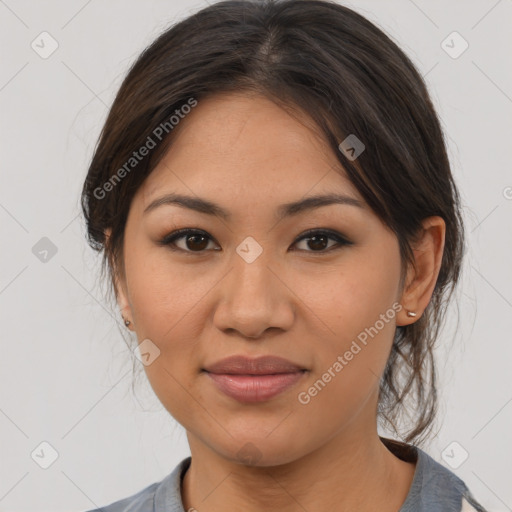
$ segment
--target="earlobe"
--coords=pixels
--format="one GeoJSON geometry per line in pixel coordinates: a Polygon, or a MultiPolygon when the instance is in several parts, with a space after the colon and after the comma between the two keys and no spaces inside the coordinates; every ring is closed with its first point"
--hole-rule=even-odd
{"type": "Polygon", "coordinates": [[[115,277],[116,285],[115,283],[116,296],[117,300],[123,320],[124,324],[128,329],[133,330],[133,326],[131,310],[130,306],[128,302],[124,288],[120,282],[115,277]]]}
{"type": "Polygon", "coordinates": [[[127,296],[125,288],[124,283],[120,281],[119,277],[116,270],[114,270],[115,291],[117,300],[123,320],[125,326],[129,329],[133,331],[134,329],[131,308],[127,296]]]}
{"type": "Polygon", "coordinates": [[[415,268],[411,267],[408,273],[405,287],[400,301],[404,308],[397,317],[397,325],[401,326],[410,324],[419,318],[428,305],[435,287],[441,266],[444,247],[446,226],[444,220],[438,216],[426,218],[423,222],[422,233],[418,241],[412,246],[415,264],[415,268]]]}
{"type": "MultiPolygon", "coordinates": [[[[131,309],[128,300],[124,282],[118,268],[116,267],[114,259],[110,257],[109,261],[112,268],[112,274],[114,283],[114,290],[116,298],[124,324],[127,328],[133,331],[133,325],[131,309]]],[[[105,229],[105,244],[107,244],[111,233],[111,228],[105,229]]]]}

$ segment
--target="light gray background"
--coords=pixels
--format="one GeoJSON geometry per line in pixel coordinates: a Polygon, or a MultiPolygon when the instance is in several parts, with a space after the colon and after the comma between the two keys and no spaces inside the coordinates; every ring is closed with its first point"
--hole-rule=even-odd
{"type": "MultiPolygon", "coordinates": [[[[188,452],[184,430],[167,415],[144,379],[133,396],[130,355],[117,326],[120,314],[104,302],[98,280],[98,260],[86,244],[78,199],[86,169],[109,106],[131,62],[168,25],[206,4],[198,1],[33,1],[0,0],[1,51],[0,84],[1,132],[1,185],[0,194],[1,247],[0,304],[2,344],[0,364],[0,511],[81,511],[121,499],[164,477],[188,452]],[[42,237],[48,237],[58,250],[44,263],[31,250],[42,237]],[[45,60],[31,48],[32,41],[49,49],[49,39],[41,43],[42,32],[47,30],[60,46],[45,60]],[[59,457],[48,469],[42,469],[30,456],[35,449],[41,463],[50,453],[41,442],[51,443],[59,457]]],[[[449,322],[438,352],[443,383],[439,433],[426,450],[449,468],[447,456],[460,461],[466,450],[469,456],[455,471],[490,511],[512,511],[511,461],[512,391],[510,383],[512,312],[512,175],[510,171],[512,71],[510,67],[512,0],[487,1],[368,0],[346,3],[388,32],[415,62],[426,79],[445,127],[453,169],[463,197],[469,246],[459,300],[460,323],[449,322]],[[440,45],[455,30],[469,43],[469,48],[455,60],[440,45]],[[451,351],[444,348],[455,335],[451,351]]],[[[453,51],[460,49],[461,40],[447,40],[453,51]]],[[[450,319],[454,319],[458,307],[451,308],[450,319]]]]}

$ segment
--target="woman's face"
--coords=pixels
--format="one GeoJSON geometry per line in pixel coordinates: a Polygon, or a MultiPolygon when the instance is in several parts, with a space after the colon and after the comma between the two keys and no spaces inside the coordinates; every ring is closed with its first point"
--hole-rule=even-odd
{"type": "Polygon", "coordinates": [[[124,248],[125,277],[121,279],[120,302],[127,317],[143,345],[148,379],[163,405],[187,430],[192,449],[204,448],[230,460],[269,466],[293,461],[325,446],[340,434],[352,440],[374,433],[379,382],[390,351],[400,308],[400,258],[397,238],[366,205],[353,185],[343,176],[336,155],[312,131],[266,98],[240,95],[218,95],[202,101],[179,124],[174,144],[134,197],[126,225],[124,248]],[[240,365],[219,370],[220,374],[234,370],[246,376],[214,375],[204,370],[234,354],[254,358],[271,355],[284,358],[302,370],[262,367],[263,376],[256,377],[240,365]],[[170,193],[215,204],[215,214],[174,203],[152,204],[170,193]],[[291,208],[284,206],[316,196],[335,195],[351,198],[347,202],[291,208]],[[178,229],[196,229],[200,235],[185,234],[167,246],[160,242],[178,229]]]}

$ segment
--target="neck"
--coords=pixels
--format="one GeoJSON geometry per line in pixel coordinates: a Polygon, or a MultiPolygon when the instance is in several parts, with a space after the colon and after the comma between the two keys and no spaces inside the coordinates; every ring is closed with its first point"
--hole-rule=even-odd
{"type": "Polygon", "coordinates": [[[246,466],[224,458],[212,451],[206,449],[202,443],[189,434],[192,462],[183,479],[182,497],[185,508],[205,512],[216,512],[225,511],[229,503],[229,511],[252,512],[268,511],[293,512],[307,510],[356,510],[362,512],[378,510],[382,512],[399,510],[405,500],[414,476],[415,465],[399,459],[386,448],[375,432],[371,437],[365,432],[349,435],[345,432],[340,433],[320,448],[293,462],[275,466],[262,467],[246,466]]]}

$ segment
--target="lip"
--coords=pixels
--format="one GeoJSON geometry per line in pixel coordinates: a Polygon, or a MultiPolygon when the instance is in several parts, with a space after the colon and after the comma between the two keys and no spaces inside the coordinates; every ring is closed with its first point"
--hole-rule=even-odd
{"type": "Polygon", "coordinates": [[[264,356],[256,358],[249,358],[245,356],[232,356],[208,366],[203,370],[221,392],[237,401],[250,403],[266,401],[282,393],[297,383],[308,370],[292,362],[276,356],[264,356]]]}
{"type": "Polygon", "coordinates": [[[289,373],[294,373],[306,369],[286,359],[280,357],[267,355],[255,358],[251,358],[243,355],[236,355],[221,360],[205,367],[204,370],[210,373],[217,374],[250,375],[265,375],[289,373]]]}

